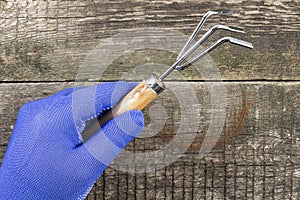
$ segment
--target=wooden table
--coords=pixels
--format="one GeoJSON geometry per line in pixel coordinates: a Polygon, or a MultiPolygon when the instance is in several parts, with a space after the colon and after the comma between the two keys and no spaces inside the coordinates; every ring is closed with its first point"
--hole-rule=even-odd
{"type": "MultiPolygon", "coordinates": [[[[176,31],[189,36],[205,12],[209,10],[233,10],[232,17],[211,17],[204,28],[206,30],[214,24],[220,23],[240,27],[248,32],[244,35],[230,34],[224,31],[216,32],[211,41],[219,38],[226,34],[250,41],[254,44],[254,49],[250,50],[228,45],[224,45],[210,55],[220,72],[223,82],[205,81],[193,68],[182,73],[186,81],[168,80],[169,87],[176,85],[179,91],[192,86],[202,108],[198,110],[200,123],[195,140],[184,155],[175,162],[153,172],[138,174],[131,174],[108,168],[95,185],[87,199],[300,199],[300,191],[300,60],[300,34],[300,5],[298,0],[289,1],[227,0],[212,1],[206,0],[144,1],[140,0],[88,1],[70,0],[33,1],[24,0],[18,1],[0,1],[0,133],[0,160],[2,159],[20,106],[26,102],[47,96],[64,88],[73,86],[81,63],[98,44],[118,33],[138,28],[156,28],[176,31]],[[225,85],[227,105],[225,126],[218,144],[209,155],[202,159],[197,157],[205,132],[209,126],[210,112],[210,100],[207,85],[215,83],[225,85]]],[[[124,74],[131,69],[149,63],[159,63],[165,66],[170,65],[176,58],[176,54],[169,51],[146,48],[126,53],[115,59],[103,76],[95,80],[101,82],[125,79],[124,74]]],[[[164,106],[169,117],[163,130],[152,138],[138,139],[130,144],[126,150],[157,150],[169,142],[176,134],[181,111],[171,92],[166,92],[155,102],[164,106]]],[[[132,80],[141,80],[145,74],[137,74],[132,80]]],[[[96,73],[88,70],[88,75],[96,73]]]]}

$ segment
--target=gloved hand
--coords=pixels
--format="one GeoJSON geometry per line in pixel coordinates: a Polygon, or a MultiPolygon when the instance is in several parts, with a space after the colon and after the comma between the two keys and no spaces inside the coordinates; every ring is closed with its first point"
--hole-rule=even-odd
{"type": "Polygon", "coordinates": [[[135,83],[117,82],[112,83],[106,83],[90,87],[83,87],[75,90],[71,88],[62,91],[47,98],[27,103],[20,110],[18,116],[0,171],[0,199],[52,199],[84,199],[98,178],[106,168],[107,166],[130,141],[141,132],[144,122],[143,114],[139,111],[130,111],[119,116],[108,122],[94,135],[82,144],[79,132],[84,126],[86,120],[94,117],[104,109],[109,108],[114,105],[127,93],[137,85],[135,83]],[[89,105],[88,99],[93,99],[96,105],[89,105]],[[74,108],[77,113],[77,119],[74,121],[74,108]],[[78,118],[78,111],[82,111],[82,117],[79,112],[80,121],[78,118]]]}

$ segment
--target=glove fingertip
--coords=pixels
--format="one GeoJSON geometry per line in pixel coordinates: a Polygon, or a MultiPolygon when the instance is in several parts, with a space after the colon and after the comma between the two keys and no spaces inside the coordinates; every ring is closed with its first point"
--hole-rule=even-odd
{"type": "Polygon", "coordinates": [[[142,112],[137,110],[133,110],[124,113],[121,115],[116,117],[105,124],[102,129],[103,132],[109,140],[117,146],[122,149],[132,140],[137,136],[139,135],[142,130],[144,126],[144,118],[142,112]]]}
{"type": "Polygon", "coordinates": [[[115,121],[115,122],[123,132],[131,136],[135,137],[141,132],[144,127],[144,117],[141,111],[139,110],[131,110],[122,114],[114,119],[115,121]]]}
{"type": "Polygon", "coordinates": [[[132,110],[128,112],[130,113],[130,115],[137,127],[140,131],[144,128],[144,118],[143,113],[139,110],[132,110]]]}
{"type": "Polygon", "coordinates": [[[142,112],[137,110],[133,110],[124,113],[120,116],[116,117],[109,121],[96,133],[90,138],[82,145],[82,149],[87,150],[96,160],[105,165],[108,166],[112,161],[121,151],[121,150],[125,148],[127,144],[135,138],[142,130],[144,126],[144,118],[142,112]]]}

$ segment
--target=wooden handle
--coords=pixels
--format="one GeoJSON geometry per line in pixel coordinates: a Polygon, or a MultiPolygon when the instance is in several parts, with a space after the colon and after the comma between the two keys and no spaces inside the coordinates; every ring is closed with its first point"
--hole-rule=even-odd
{"type": "Polygon", "coordinates": [[[87,122],[85,129],[81,133],[83,142],[89,138],[107,122],[115,117],[120,115],[125,112],[131,110],[142,110],[154,100],[160,93],[165,88],[164,84],[155,77],[151,75],[149,78],[139,84],[124,97],[122,99],[115,107],[108,111],[102,116],[99,118],[95,118],[87,122]]]}
{"type": "Polygon", "coordinates": [[[158,96],[146,83],[145,81],[144,81],[139,84],[122,99],[115,107],[103,115],[99,120],[100,127],[101,126],[105,124],[105,123],[115,117],[120,115],[125,112],[131,110],[142,110],[158,96]]]}

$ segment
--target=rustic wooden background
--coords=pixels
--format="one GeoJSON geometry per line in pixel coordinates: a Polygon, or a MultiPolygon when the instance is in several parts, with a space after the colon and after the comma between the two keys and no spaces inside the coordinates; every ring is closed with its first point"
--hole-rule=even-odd
{"type": "MultiPolygon", "coordinates": [[[[180,91],[188,87],[195,88],[199,103],[203,105],[199,115],[200,125],[196,139],[186,153],[174,163],[154,172],[139,174],[130,174],[108,168],[95,185],[87,199],[300,199],[300,60],[299,56],[300,6],[299,0],[290,1],[286,0],[221,0],[217,1],[201,0],[148,1],[138,0],[113,1],[83,0],[54,0],[44,1],[22,0],[18,1],[2,0],[0,4],[0,132],[0,160],[2,159],[20,106],[25,102],[46,96],[67,87],[72,87],[80,65],[89,52],[103,40],[121,31],[136,28],[157,27],[180,31],[184,34],[190,34],[203,14],[209,10],[232,10],[234,14],[225,18],[214,17],[209,20],[209,25],[219,23],[237,26],[245,29],[248,34],[238,37],[253,42],[255,49],[251,50],[225,45],[211,54],[220,71],[227,90],[227,116],[224,130],[216,148],[204,159],[199,159],[196,154],[200,148],[202,139],[209,122],[209,94],[202,78],[191,70],[183,73],[189,82],[170,82],[170,87],[176,83],[180,91]]],[[[171,64],[177,56],[172,53],[146,49],[127,54],[117,59],[105,76],[99,77],[100,81],[117,80],[129,69],[145,63],[156,63],[171,64]]],[[[180,111],[171,93],[165,92],[158,100],[172,115],[163,130],[153,138],[139,139],[129,145],[128,149],[158,149],[169,141],[175,135],[180,111]]],[[[215,38],[220,37],[227,32],[221,31],[216,33],[215,38]]],[[[136,76],[137,81],[143,77],[136,76]]]]}

